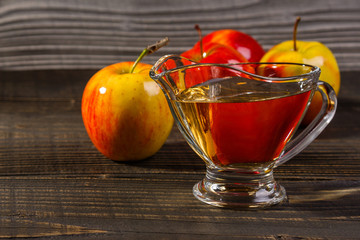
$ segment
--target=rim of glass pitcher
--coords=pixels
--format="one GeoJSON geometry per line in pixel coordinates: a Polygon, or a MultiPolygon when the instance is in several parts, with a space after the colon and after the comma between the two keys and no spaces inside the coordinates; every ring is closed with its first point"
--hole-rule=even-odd
{"type": "Polygon", "coordinates": [[[271,82],[282,81],[288,81],[292,80],[301,81],[301,79],[315,74],[320,74],[321,70],[319,67],[312,65],[303,63],[283,62],[262,62],[230,63],[223,64],[219,63],[199,63],[178,55],[170,54],[171,55],[166,55],[160,58],[152,67],[150,72],[150,76],[156,79],[160,78],[169,73],[172,73],[182,69],[186,66],[188,68],[193,68],[205,66],[215,66],[224,67],[235,70],[235,71],[239,71],[243,73],[262,80],[271,82]],[[256,65],[265,64],[279,65],[281,64],[294,65],[308,67],[312,70],[307,73],[301,74],[293,76],[287,77],[269,77],[263,76],[245,71],[232,66],[241,65],[250,65],[258,64],[256,65]],[[167,70],[160,73],[156,73],[156,70],[160,67],[160,63],[164,62],[165,59],[170,58],[176,58],[174,57],[187,60],[195,64],[186,65],[167,70]]]}

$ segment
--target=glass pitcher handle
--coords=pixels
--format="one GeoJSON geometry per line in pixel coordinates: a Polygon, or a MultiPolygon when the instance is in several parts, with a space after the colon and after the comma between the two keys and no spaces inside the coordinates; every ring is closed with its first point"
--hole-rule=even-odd
{"type": "Polygon", "coordinates": [[[319,81],[317,85],[317,90],[321,93],[323,102],[320,112],[317,116],[303,131],[287,144],[285,152],[275,163],[275,167],[281,165],[289,160],[306,148],[324,129],[330,122],[334,116],[336,111],[337,105],[337,98],[335,92],[331,86],[327,82],[319,81]]]}

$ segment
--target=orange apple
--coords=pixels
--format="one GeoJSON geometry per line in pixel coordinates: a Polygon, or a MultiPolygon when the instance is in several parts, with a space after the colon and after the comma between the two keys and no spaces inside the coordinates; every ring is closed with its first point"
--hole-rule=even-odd
{"type": "Polygon", "coordinates": [[[162,146],[166,140],[173,126],[173,119],[165,97],[159,86],[150,78],[149,73],[152,66],[148,64],[136,63],[134,69],[134,62],[121,62],[106,67],[94,74],[87,84],[83,92],[81,109],[84,124],[88,134],[93,143],[100,152],[110,159],[117,161],[124,161],[141,160],[149,157],[156,153],[162,146]]]}
{"type": "MultiPolygon", "coordinates": [[[[293,40],[283,42],[274,46],[262,57],[261,62],[286,62],[303,63],[313,65],[319,67],[321,70],[320,80],[324,81],[330,84],[337,94],[338,94],[340,87],[340,73],[336,59],[330,49],[320,42],[313,41],[309,42],[305,41],[296,41],[296,31],[300,18],[297,18],[294,28],[294,35],[293,40]]],[[[322,98],[320,93],[316,92],[302,123],[305,125],[309,124],[316,116],[320,111],[322,103],[322,98]]]]}

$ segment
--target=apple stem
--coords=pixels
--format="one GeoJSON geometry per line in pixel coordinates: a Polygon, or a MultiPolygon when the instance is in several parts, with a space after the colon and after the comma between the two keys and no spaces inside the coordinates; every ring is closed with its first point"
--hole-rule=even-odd
{"type": "Polygon", "coordinates": [[[297,17],[295,21],[293,32],[293,45],[294,51],[297,51],[296,41],[297,37],[297,28],[301,19],[300,17],[297,17]]]}
{"type": "Polygon", "coordinates": [[[147,55],[151,54],[155,52],[162,47],[168,44],[169,40],[167,37],[165,38],[164,38],[151,45],[149,45],[144,49],[140,55],[136,60],[133,65],[130,71],[130,73],[134,73],[133,72],[139,62],[147,55]]]}
{"type": "Polygon", "coordinates": [[[204,56],[203,55],[203,45],[202,36],[202,32],[200,26],[197,24],[194,26],[197,31],[199,35],[199,39],[200,49],[201,58],[202,60],[204,56]]]}

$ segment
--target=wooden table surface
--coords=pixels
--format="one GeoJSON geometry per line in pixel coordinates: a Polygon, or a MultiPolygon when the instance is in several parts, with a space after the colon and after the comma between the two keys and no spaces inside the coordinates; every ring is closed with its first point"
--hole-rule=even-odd
{"type": "Polygon", "coordinates": [[[105,158],[94,148],[83,126],[80,110],[80,101],[83,88],[94,70],[41,70],[37,71],[0,71],[0,238],[73,239],[300,239],[360,239],[360,121],[359,72],[342,72],[343,85],[340,93],[338,110],[334,119],[321,135],[307,148],[292,160],[275,170],[275,177],[287,190],[289,201],[282,205],[259,211],[250,211],[222,209],[206,205],[195,199],[192,194],[192,186],[204,176],[205,166],[198,156],[189,147],[175,128],[163,148],[155,155],[147,160],[133,163],[118,163],[105,158]]]}

